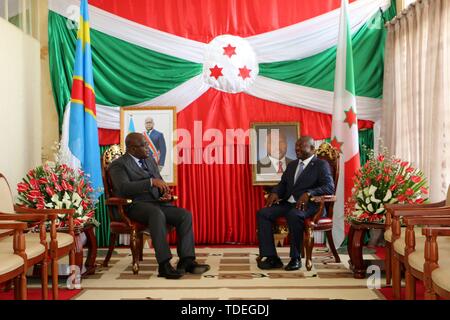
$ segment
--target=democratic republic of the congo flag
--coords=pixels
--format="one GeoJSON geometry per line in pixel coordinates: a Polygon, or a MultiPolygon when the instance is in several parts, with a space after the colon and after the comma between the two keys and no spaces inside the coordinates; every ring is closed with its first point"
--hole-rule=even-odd
{"type": "Polygon", "coordinates": [[[73,156],[72,166],[81,168],[87,174],[94,190],[95,199],[100,195],[103,188],[100,161],[100,155],[96,114],[96,107],[90,38],[89,16],[87,0],[81,0],[79,26],[76,47],[75,61],[71,96],[69,126],[68,145],[70,152],[73,156]]]}

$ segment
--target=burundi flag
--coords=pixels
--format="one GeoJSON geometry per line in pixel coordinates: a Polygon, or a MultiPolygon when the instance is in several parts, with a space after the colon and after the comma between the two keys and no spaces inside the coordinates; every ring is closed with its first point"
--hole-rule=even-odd
{"type": "Polygon", "coordinates": [[[336,245],[340,247],[345,237],[344,204],[351,196],[351,191],[353,184],[353,177],[360,165],[358,132],[357,109],[357,104],[355,96],[355,87],[352,42],[349,25],[348,4],[348,0],[342,0],[341,5],[338,42],[337,49],[334,91],[334,107],[332,125],[332,139],[331,144],[341,152],[340,163],[340,171],[337,189],[336,188],[337,201],[335,205],[333,221],[333,238],[336,245]]]}
{"type": "Polygon", "coordinates": [[[81,0],[79,25],[76,44],[73,77],[70,102],[70,107],[66,111],[66,117],[63,130],[64,131],[63,144],[67,148],[67,152],[70,156],[69,164],[74,168],[81,168],[88,176],[94,190],[94,199],[97,199],[102,192],[103,187],[100,160],[100,153],[96,112],[96,104],[93,73],[91,44],[90,37],[89,17],[87,0],[81,0]]]}

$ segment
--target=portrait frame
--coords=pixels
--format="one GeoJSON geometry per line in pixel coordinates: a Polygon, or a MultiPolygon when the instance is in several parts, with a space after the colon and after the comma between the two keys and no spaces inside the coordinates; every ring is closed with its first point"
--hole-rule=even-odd
{"type": "MultiPolygon", "coordinates": [[[[146,131],[145,126],[145,119],[151,117],[154,121],[154,129],[158,134],[158,142],[160,142],[162,133],[162,139],[165,143],[165,155],[164,164],[160,173],[165,182],[171,186],[177,186],[177,166],[174,160],[176,155],[175,152],[175,147],[177,142],[176,131],[176,107],[172,106],[143,106],[141,107],[120,107],[120,146],[125,152],[125,137],[128,135],[134,127],[134,132],[139,132],[143,134],[146,131]],[[131,127],[131,123],[133,123],[133,127],[131,127]]],[[[156,143],[152,146],[157,149],[158,145],[156,143]]],[[[162,154],[158,149],[158,155],[162,154]]]]}
{"type": "Polygon", "coordinates": [[[280,135],[284,134],[286,138],[286,153],[284,158],[284,166],[297,158],[295,152],[295,143],[300,137],[300,132],[301,122],[255,122],[250,125],[252,132],[250,136],[250,156],[252,167],[252,184],[256,186],[273,186],[279,183],[281,179],[282,173],[277,173],[272,165],[269,158],[269,154],[267,150],[267,135],[270,131],[278,128],[280,135]],[[263,130],[267,130],[265,135],[263,130]]]}

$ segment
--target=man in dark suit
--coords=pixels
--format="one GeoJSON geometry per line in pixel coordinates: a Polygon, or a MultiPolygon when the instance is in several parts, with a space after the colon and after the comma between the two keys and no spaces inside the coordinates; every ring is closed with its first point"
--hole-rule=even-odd
{"type": "Polygon", "coordinates": [[[317,158],[314,154],[314,141],[311,137],[305,136],[297,140],[295,148],[298,160],[290,162],[282,176],[280,183],[273,188],[267,200],[266,207],[258,211],[257,216],[260,259],[258,259],[258,268],[265,269],[283,268],[283,263],[277,254],[272,232],[272,226],[276,219],[281,216],[286,217],[290,235],[290,261],[284,269],[289,271],[301,269],[301,258],[300,254],[303,243],[304,219],[314,215],[319,205],[309,201],[312,196],[317,196],[334,193],[334,185],[329,164],[325,161],[317,158]]]}
{"type": "Polygon", "coordinates": [[[143,135],[139,133],[129,133],[126,138],[126,154],[112,162],[108,168],[112,181],[115,194],[122,197],[131,198],[133,202],[128,209],[129,218],[138,222],[147,225],[155,250],[155,254],[159,265],[158,276],[173,279],[178,279],[186,272],[197,274],[204,273],[210,269],[209,265],[198,264],[195,260],[194,237],[192,229],[192,216],[190,212],[182,208],[177,207],[170,202],[172,198],[169,187],[162,179],[155,161],[150,155],[149,147],[143,135]],[[177,232],[177,252],[180,259],[176,271],[170,263],[172,257],[167,239],[166,223],[175,227],[177,232]]]}
{"type": "Polygon", "coordinates": [[[275,136],[270,131],[267,137],[267,156],[261,159],[257,163],[257,174],[273,174],[277,173],[282,174],[285,170],[287,166],[293,159],[286,157],[287,149],[287,139],[285,133],[281,131],[279,134],[278,144],[276,143],[275,136]]]}
{"type": "Polygon", "coordinates": [[[154,158],[158,165],[159,171],[161,171],[164,166],[166,157],[166,144],[165,139],[163,133],[155,129],[154,128],[154,121],[152,117],[147,117],[145,120],[145,126],[146,130],[143,134],[147,141],[149,145],[151,154],[153,158],[154,158]]]}

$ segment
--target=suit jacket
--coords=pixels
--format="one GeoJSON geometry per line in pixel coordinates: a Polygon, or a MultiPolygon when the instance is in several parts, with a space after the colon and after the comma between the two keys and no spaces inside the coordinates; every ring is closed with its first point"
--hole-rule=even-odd
{"type": "Polygon", "coordinates": [[[158,188],[151,186],[150,178],[155,178],[162,179],[156,162],[151,156],[145,159],[149,171],[146,171],[139,166],[133,158],[132,156],[127,153],[119,158],[111,162],[108,168],[110,177],[112,181],[114,194],[118,196],[128,198],[133,200],[133,202],[140,201],[154,201],[159,199],[161,195],[158,188]]]}
{"type": "Polygon", "coordinates": [[[334,194],[334,184],[329,165],[326,161],[318,158],[314,156],[298,178],[295,184],[294,183],[295,172],[299,163],[299,159],[293,161],[288,164],[286,169],[281,178],[279,184],[272,189],[272,192],[277,193],[281,200],[288,200],[292,194],[296,202],[304,193],[308,192],[313,196],[318,196],[328,194],[334,194]]]}
{"type": "MultiPolygon", "coordinates": [[[[277,173],[278,169],[273,166],[271,161],[269,157],[267,156],[264,158],[260,159],[257,163],[257,173],[260,174],[270,174],[277,173]]],[[[287,157],[286,158],[286,167],[287,169],[287,165],[294,160],[287,157]]]]}
{"type": "MultiPolygon", "coordinates": [[[[149,137],[155,146],[158,151],[160,152],[158,165],[163,166],[164,166],[166,155],[166,146],[165,139],[163,133],[160,132],[154,129],[150,133],[149,137]]],[[[149,135],[146,132],[147,136],[149,135]]]]}

